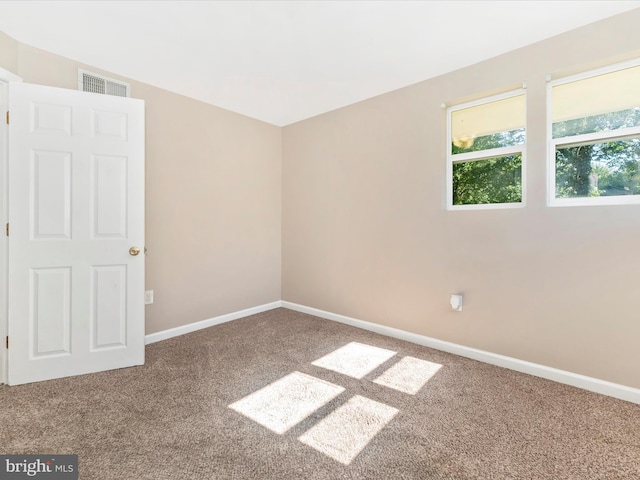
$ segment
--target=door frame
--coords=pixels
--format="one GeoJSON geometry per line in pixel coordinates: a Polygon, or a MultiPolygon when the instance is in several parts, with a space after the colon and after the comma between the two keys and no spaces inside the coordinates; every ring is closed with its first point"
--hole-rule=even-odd
{"type": "MultiPolygon", "coordinates": [[[[5,100],[6,104],[2,110],[0,121],[0,175],[2,179],[0,183],[0,226],[6,225],[8,218],[8,130],[5,119],[5,113],[8,109],[9,87],[9,82],[23,82],[22,78],[15,74],[0,67],[0,90],[5,100]]],[[[8,240],[6,234],[0,234],[0,338],[1,342],[0,353],[0,384],[6,383],[8,378],[8,353],[5,344],[5,339],[8,333],[8,240]]]]}

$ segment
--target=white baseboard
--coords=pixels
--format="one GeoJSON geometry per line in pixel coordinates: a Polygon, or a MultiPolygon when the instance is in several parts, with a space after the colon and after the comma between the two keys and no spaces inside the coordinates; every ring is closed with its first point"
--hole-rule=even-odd
{"type": "Polygon", "coordinates": [[[270,310],[281,307],[283,302],[277,301],[258,306],[196,322],[150,334],[145,336],[145,344],[149,344],[175,337],[220,324],[270,310]]]}
{"type": "Polygon", "coordinates": [[[350,325],[384,335],[465,357],[539,377],[635,403],[640,405],[640,389],[630,387],[546,366],[456,344],[386,326],[373,323],[329,312],[285,301],[281,301],[281,306],[285,308],[350,325]]]}
{"type": "Polygon", "coordinates": [[[391,337],[502,367],[602,394],[634,403],[640,404],[640,389],[630,387],[542,365],[449,342],[366,321],[361,320],[285,301],[277,301],[182,326],[150,334],[145,336],[145,344],[153,343],[255,314],[282,307],[360,328],[391,337]]]}

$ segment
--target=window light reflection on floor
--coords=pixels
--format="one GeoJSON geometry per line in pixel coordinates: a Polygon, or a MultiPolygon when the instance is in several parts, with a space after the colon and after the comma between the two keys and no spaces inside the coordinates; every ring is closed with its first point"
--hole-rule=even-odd
{"type": "Polygon", "coordinates": [[[326,404],[345,390],[344,388],[326,381],[296,371],[245,397],[228,407],[253,420],[278,434],[282,434],[326,404]]]}
{"type": "Polygon", "coordinates": [[[374,380],[374,383],[388,387],[408,394],[415,395],[438,371],[442,365],[424,360],[407,356],[381,374],[379,377],[374,380]]]}
{"type": "MultiPolygon", "coordinates": [[[[283,434],[345,391],[344,387],[296,371],[228,406],[230,408],[278,434],[283,434]]],[[[298,438],[300,442],[347,466],[391,420],[398,412],[397,408],[357,395],[326,416],[298,438]]],[[[365,377],[397,354],[393,351],[356,342],[352,342],[337,349],[311,364],[358,379],[365,377]]],[[[416,395],[443,365],[408,356],[402,358],[379,375],[373,383],[412,395],[416,395]]]]}
{"type": "Polygon", "coordinates": [[[352,342],[336,350],[313,362],[312,365],[320,367],[350,376],[357,379],[361,378],[394,356],[397,352],[355,342],[352,342]]]}
{"type": "Polygon", "coordinates": [[[334,411],[300,437],[299,441],[340,462],[347,465],[362,451],[376,434],[397,414],[398,410],[383,403],[377,402],[361,396],[356,395],[343,405],[334,411]]]}

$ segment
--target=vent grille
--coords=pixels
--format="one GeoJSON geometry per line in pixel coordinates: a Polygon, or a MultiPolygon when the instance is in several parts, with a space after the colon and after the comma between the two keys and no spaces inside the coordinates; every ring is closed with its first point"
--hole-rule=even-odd
{"type": "Polygon", "coordinates": [[[130,97],[130,88],[129,84],[109,78],[99,74],[85,71],[78,69],[78,86],[79,90],[87,92],[124,97],[130,97]]]}

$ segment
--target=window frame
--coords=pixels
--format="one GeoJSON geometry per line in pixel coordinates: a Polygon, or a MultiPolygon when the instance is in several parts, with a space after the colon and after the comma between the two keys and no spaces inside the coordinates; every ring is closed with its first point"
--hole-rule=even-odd
{"type": "Polygon", "coordinates": [[[556,198],[556,148],[561,147],[569,147],[592,144],[596,143],[634,138],[640,138],[640,126],[624,128],[613,130],[553,138],[553,88],[557,86],[575,82],[629,68],[640,67],[640,58],[635,60],[618,63],[568,76],[552,80],[548,76],[547,89],[547,126],[547,205],[551,207],[574,206],[630,205],[640,204],[640,194],[634,195],[625,195],[592,197],[556,198]]]}
{"type": "Polygon", "coordinates": [[[446,117],[446,209],[451,210],[478,210],[520,208],[526,207],[526,164],[527,128],[527,100],[526,88],[523,84],[523,87],[514,89],[498,94],[451,106],[447,108],[446,117]],[[452,113],[457,111],[514,97],[524,95],[525,106],[524,119],[525,141],[519,145],[495,148],[456,154],[452,154],[452,113]],[[453,164],[458,163],[463,163],[510,155],[521,154],[521,202],[476,204],[453,205],[453,164]]]}

